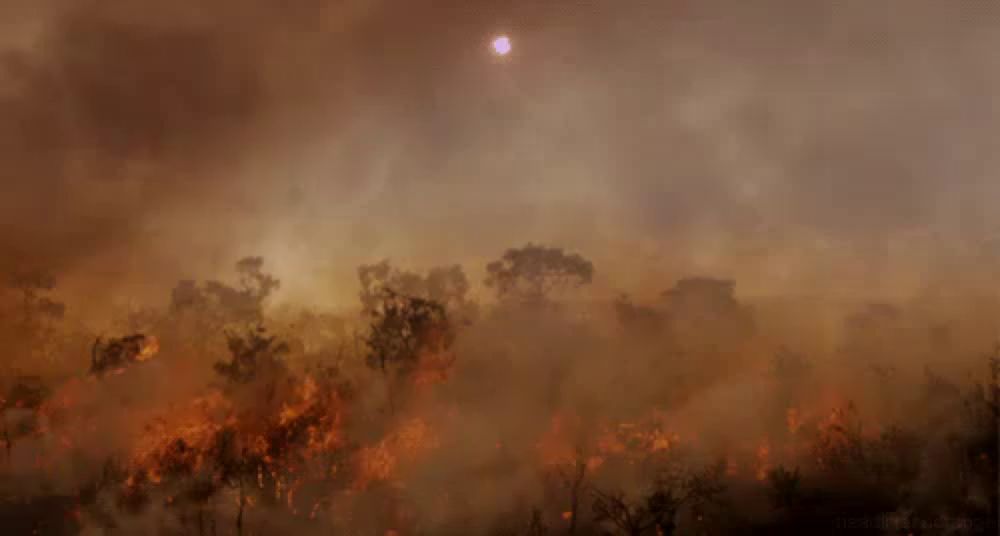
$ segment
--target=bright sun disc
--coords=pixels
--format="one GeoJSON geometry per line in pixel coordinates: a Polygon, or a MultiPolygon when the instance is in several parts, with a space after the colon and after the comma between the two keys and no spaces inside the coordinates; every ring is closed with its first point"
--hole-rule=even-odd
{"type": "Polygon", "coordinates": [[[493,40],[492,45],[494,52],[499,55],[503,56],[508,54],[511,50],[511,44],[510,39],[506,36],[500,36],[493,40]]]}

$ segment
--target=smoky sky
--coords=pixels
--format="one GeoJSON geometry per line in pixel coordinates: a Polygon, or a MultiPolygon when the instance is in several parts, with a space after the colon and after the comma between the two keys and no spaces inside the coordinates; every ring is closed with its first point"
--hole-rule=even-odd
{"type": "Polygon", "coordinates": [[[755,286],[883,288],[903,279],[918,287],[939,273],[996,272],[996,178],[999,7],[994,1],[852,1],[835,3],[640,1],[521,2],[318,0],[294,2],[224,0],[180,6],[158,1],[7,1],[0,9],[0,244],[4,266],[45,266],[82,289],[126,288],[141,295],[181,277],[206,277],[227,270],[241,255],[262,254],[285,281],[288,296],[351,297],[356,264],[387,257],[418,266],[466,261],[476,282],[482,262],[526,241],[551,243],[583,252],[596,261],[605,287],[669,286],[668,277],[694,272],[731,277],[755,286]],[[511,36],[514,52],[502,60],[489,54],[489,40],[501,33],[511,36]]]}

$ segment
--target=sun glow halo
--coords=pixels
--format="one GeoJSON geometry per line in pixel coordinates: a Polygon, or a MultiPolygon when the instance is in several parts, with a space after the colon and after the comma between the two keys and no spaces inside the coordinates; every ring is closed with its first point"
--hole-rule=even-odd
{"type": "Polygon", "coordinates": [[[511,42],[508,36],[497,36],[492,42],[492,46],[493,50],[497,55],[501,56],[505,56],[511,52],[512,48],[511,42]]]}

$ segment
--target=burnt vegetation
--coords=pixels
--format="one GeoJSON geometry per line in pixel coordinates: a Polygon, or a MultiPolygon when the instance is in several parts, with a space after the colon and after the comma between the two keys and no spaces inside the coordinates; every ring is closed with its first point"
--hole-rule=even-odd
{"type": "Polygon", "coordinates": [[[121,372],[125,367],[150,358],[157,350],[156,339],[142,334],[134,334],[118,338],[112,338],[106,341],[99,336],[95,341],[91,349],[91,362],[90,373],[99,376],[109,372],[121,372]]]}
{"type": "Polygon", "coordinates": [[[4,370],[0,430],[4,458],[0,478],[0,520],[12,534],[340,534],[651,535],[833,533],[849,524],[860,534],[950,534],[996,533],[1000,354],[974,358],[964,377],[892,355],[916,334],[948,351],[937,320],[921,332],[902,310],[885,305],[864,306],[844,318],[841,339],[826,361],[760,335],[767,324],[739,295],[732,280],[704,277],[682,278],[645,304],[624,295],[595,304],[578,294],[595,276],[594,264],[579,254],[531,244],[507,251],[486,266],[484,284],[496,300],[478,305],[463,267],[451,265],[420,272],[399,269],[386,260],[358,268],[359,313],[349,318],[317,311],[276,311],[268,306],[281,284],[258,256],[236,263],[234,283],[181,281],[168,295],[166,308],[129,311],[126,336],[98,337],[61,324],[72,310],[55,300],[55,278],[40,272],[10,277],[2,326],[16,351],[4,370]],[[910,394],[890,405],[877,395],[881,389],[910,394]],[[761,394],[740,400],[739,386],[750,382],[761,394]],[[64,338],[41,353],[46,337],[64,338]],[[830,372],[851,370],[845,381],[830,372]]]}

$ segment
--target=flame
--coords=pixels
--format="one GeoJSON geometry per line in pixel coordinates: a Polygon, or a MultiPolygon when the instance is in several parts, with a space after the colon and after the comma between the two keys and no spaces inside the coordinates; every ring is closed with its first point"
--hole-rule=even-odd
{"type": "Polygon", "coordinates": [[[766,479],[768,474],[771,469],[770,457],[771,449],[769,442],[765,439],[758,445],[756,452],[756,469],[755,476],[757,480],[762,481],[766,479]]]}
{"type": "MultiPolygon", "coordinates": [[[[324,513],[337,518],[341,507],[376,482],[389,483],[389,489],[401,489],[408,470],[442,445],[438,431],[419,413],[432,408],[460,427],[462,414],[453,405],[412,405],[391,423],[387,433],[360,447],[348,442],[344,430],[350,401],[320,375],[305,375],[283,377],[272,399],[246,402],[229,392],[216,388],[187,404],[167,409],[151,419],[126,452],[128,475],[120,484],[124,493],[140,493],[158,487],[166,504],[175,502],[177,475],[199,473],[216,481],[221,474],[211,472],[221,435],[234,438],[238,452],[255,460],[247,478],[256,494],[233,499],[249,508],[261,501],[313,519],[324,513]],[[315,479],[332,479],[345,473],[355,468],[341,502],[309,496],[315,479]],[[346,454],[325,466],[331,453],[346,454]]],[[[621,462],[663,461],[677,449],[698,443],[698,437],[686,429],[677,430],[678,416],[653,409],[621,421],[610,419],[587,421],[567,412],[556,412],[535,443],[538,464],[546,471],[558,466],[583,464],[588,478],[621,462]]],[[[765,480],[775,465],[799,454],[797,448],[844,443],[845,431],[857,416],[840,405],[826,413],[822,394],[785,409],[786,434],[780,432],[773,437],[745,437],[723,453],[727,477],[765,480]]],[[[86,400],[101,389],[101,384],[93,379],[71,381],[58,388],[38,410],[43,449],[33,453],[35,466],[48,471],[84,438],[97,432],[96,423],[86,418],[86,400]]],[[[454,354],[427,354],[420,359],[412,381],[417,387],[446,383],[455,368],[454,354]]],[[[157,354],[160,344],[150,336],[135,360],[144,362],[157,354]]],[[[505,441],[487,441],[483,449],[507,450],[505,441]]],[[[565,510],[560,518],[571,522],[574,513],[565,510]]],[[[407,527],[398,516],[393,516],[393,525],[407,527]]],[[[513,452],[524,446],[511,443],[513,452]]],[[[385,534],[400,534],[394,528],[385,534]]]]}
{"type": "Polygon", "coordinates": [[[160,345],[158,339],[154,336],[147,336],[144,340],[140,352],[135,357],[135,361],[142,362],[147,361],[153,358],[160,350],[160,345]]]}
{"type": "Polygon", "coordinates": [[[397,479],[400,465],[417,461],[427,452],[440,446],[438,438],[428,424],[418,417],[402,421],[396,430],[374,445],[362,448],[358,455],[358,463],[359,475],[354,484],[355,489],[360,490],[366,489],[371,483],[379,481],[393,481],[397,479]]]}
{"type": "Polygon", "coordinates": [[[655,410],[636,422],[604,423],[597,426],[595,433],[589,436],[582,434],[580,419],[562,414],[557,414],[552,417],[549,428],[535,445],[543,466],[573,465],[583,453],[591,453],[583,458],[588,471],[597,471],[609,458],[621,458],[633,464],[651,456],[661,456],[670,452],[681,443],[681,435],[667,427],[665,415],[655,410]]]}
{"type": "MultiPolygon", "coordinates": [[[[197,472],[203,465],[205,457],[223,424],[212,419],[210,414],[219,409],[229,410],[229,403],[220,392],[215,391],[205,396],[197,398],[190,406],[175,413],[160,416],[146,427],[145,432],[137,441],[132,457],[132,465],[145,473],[145,477],[154,483],[162,482],[163,474],[171,469],[185,468],[197,472]]],[[[130,481],[134,480],[134,475],[129,477],[130,481]]]]}

